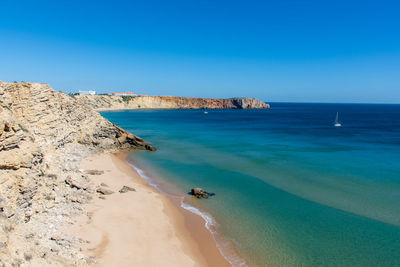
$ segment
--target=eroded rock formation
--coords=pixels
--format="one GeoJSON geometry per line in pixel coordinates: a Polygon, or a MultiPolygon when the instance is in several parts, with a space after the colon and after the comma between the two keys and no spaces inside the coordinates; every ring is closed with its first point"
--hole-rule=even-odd
{"type": "Polygon", "coordinates": [[[63,234],[58,230],[61,226],[70,223],[73,216],[84,212],[80,205],[89,201],[96,189],[90,182],[86,173],[78,168],[80,160],[92,153],[107,150],[134,148],[152,150],[156,149],[142,139],[109,122],[90,107],[73,97],[53,90],[49,85],[36,83],[6,83],[0,81],[0,265],[17,266],[24,264],[28,266],[50,265],[54,266],[86,264],[90,260],[80,253],[75,244],[83,241],[63,234]]]}
{"type": "Polygon", "coordinates": [[[198,98],[163,96],[139,96],[135,97],[125,96],[112,96],[104,95],[82,96],[73,96],[83,103],[88,105],[98,110],[138,109],[266,109],[270,107],[270,105],[253,98],[238,98],[220,99],[198,98]]]}

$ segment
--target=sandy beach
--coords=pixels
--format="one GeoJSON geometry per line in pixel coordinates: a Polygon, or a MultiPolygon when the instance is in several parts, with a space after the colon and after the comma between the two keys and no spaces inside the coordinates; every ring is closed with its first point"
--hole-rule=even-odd
{"type": "Polygon", "coordinates": [[[89,215],[78,219],[77,223],[66,231],[88,241],[83,249],[83,253],[94,258],[98,265],[103,266],[231,266],[220,253],[210,232],[205,228],[203,219],[199,216],[192,214],[185,214],[176,207],[169,198],[147,185],[146,181],[137,174],[124,160],[124,154],[119,154],[102,154],[89,157],[82,162],[81,167],[86,170],[92,170],[105,171],[100,175],[89,175],[92,182],[114,192],[109,195],[97,195],[85,208],[89,215]],[[118,192],[124,185],[136,190],[123,193],[118,192]]]}

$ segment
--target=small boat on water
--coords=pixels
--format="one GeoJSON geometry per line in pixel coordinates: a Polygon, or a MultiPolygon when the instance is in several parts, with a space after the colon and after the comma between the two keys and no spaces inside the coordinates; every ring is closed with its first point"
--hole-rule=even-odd
{"type": "Polygon", "coordinates": [[[208,112],[206,111],[204,111],[204,114],[208,114],[208,112]]]}
{"type": "Polygon", "coordinates": [[[337,112],[335,121],[334,126],[337,127],[341,127],[342,125],[339,121],[338,116],[338,112],[337,112]]]}

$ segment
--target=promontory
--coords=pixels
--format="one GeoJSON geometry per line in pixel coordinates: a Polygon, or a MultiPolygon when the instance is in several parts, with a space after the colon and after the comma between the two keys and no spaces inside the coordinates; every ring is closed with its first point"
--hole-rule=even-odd
{"type": "Polygon", "coordinates": [[[204,98],[179,97],[171,96],[121,96],[99,95],[77,95],[73,97],[97,110],[111,110],[134,109],[266,109],[270,108],[270,105],[253,98],[246,98],[242,97],[222,99],[204,98]]]}

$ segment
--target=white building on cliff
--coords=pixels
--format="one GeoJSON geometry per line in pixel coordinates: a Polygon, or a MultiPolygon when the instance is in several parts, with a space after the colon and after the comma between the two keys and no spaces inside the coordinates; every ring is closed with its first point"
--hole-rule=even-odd
{"type": "Polygon", "coordinates": [[[79,90],[79,95],[95,95],[96,93],[96,91],[88,90],[90,91],[83,91],[79,90]]]}

